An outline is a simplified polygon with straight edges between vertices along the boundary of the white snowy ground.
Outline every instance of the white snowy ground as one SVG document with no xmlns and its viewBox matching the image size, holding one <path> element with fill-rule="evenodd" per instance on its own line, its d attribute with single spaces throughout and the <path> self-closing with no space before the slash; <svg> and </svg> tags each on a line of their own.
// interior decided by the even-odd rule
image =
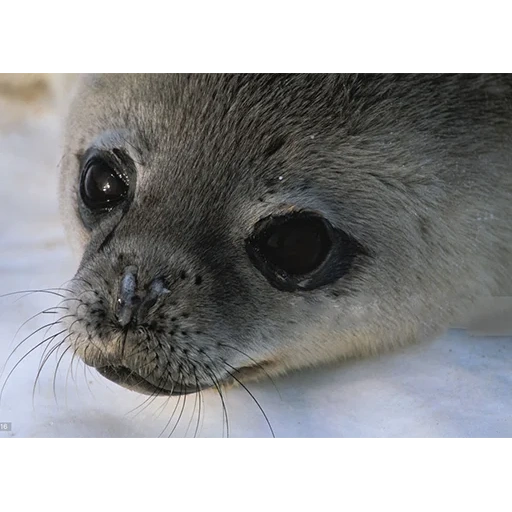
<svg viewBox="0 0 512 512">
<path fill-rule="evenodd" d="M 451 331 L 441 339 L 371 359 L 349 362 L 333 368 L 302 372 L 275 382 L 277 389 L 269 382 L 249 387 L 264 409 L 277 437 L 350 437 L 373 436 L 400 437 L 452 436 L 507 437 L 512 435 L 512 338 L 474 338 L 460 331 Z M 58 218 L 56 193 L 57 137 L 57 118 L 51 112 L 22 109 L 13 115 L 0 101 L 0 294 L 27 289 L 60 286 L 73 275 L 74 268 Z M 12 432 L 0 432 L 0 437 L 138 437 L 170 435 L 175 421 L 182 415 L 173 436 L 195 435 L 199 404 L 193 395 L 184 400 L 160 398 L 145 406 L 144 397 L 114 385 L 75 361 L 72 375 L 68 372 L 70 361 L 66 354 L 61 362 L 53 385 L 57 356 L 50 359 L 33 394 L 33 386 L 42 352 L 41 347 L 23 360 L 7 381 L 0 404 L 0 422 L 12 423 Z M 0 298 L 0 369 L 18 342 L 35 329 L 51 321 L 52 315 L 42 315 L 25 326 L 12 342 L 16 331 L 27 318 L 57 303 L 58 297 L 33 294 L 22 298 L 15 296 Z M 260 410 L 244 390 L 235 389 L 225 392 L 231 437 L 270 436 L 270 430 Z M 210 391 L 204 392 L 198 436 L 223 436 L 223 414 L 218 394 Z M 0 380 L 0 387 L 13 365 L 43 338 L 44 328 L 15 351 Z"/>
</svg>

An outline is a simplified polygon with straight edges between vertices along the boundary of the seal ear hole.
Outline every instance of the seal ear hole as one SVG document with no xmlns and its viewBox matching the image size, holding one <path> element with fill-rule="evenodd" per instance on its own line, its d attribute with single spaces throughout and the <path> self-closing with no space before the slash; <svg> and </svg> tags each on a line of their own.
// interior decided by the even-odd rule
<svg viewBox="0 0 512 512">
<path fill-rule="evenodd" d="M 195 278 L 195 285 L 200 285 L 202 282 L 202 276 L 198 275 Z"/>
<path fill-rule="evenodd" d="M 186 271 L 181 271 L 180 275 L 180 279 L 183 280 L 185 280 L 187 278 L 187 274 Z"/>
</svg>

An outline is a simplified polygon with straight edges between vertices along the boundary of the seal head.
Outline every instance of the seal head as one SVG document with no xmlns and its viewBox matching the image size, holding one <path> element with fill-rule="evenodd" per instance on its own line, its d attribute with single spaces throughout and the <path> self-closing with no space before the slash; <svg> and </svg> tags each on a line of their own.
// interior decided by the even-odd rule
<svg viewBox="0 0 512 512">
<path fill-rule="evenodd" d="M 66 299 L 69 339 L 75 352 L 104 376 L 127 387 L 151 394 L 176 394 L 272 374 L 352 356 L 364 355 L 436 335 L 468 308 L 476 294 L 494 294 L 510 272 L 510 237 L 511 153 L 512 81 L 506 77 L 274 75 L 102 75 L 82 77 L 68 117 L 61 175 L 61 205 L 68 233 L 81 262 Z M 494 214 L 476 243 L 477 218 L 484 211 Z"/>
</svg>

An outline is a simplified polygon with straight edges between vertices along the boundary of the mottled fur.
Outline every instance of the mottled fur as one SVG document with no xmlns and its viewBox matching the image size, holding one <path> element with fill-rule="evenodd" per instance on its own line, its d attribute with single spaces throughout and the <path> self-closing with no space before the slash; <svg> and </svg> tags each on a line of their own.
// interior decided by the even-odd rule
<svg viewBox="0 0 512 512">
<path fill-rule="evenodd" d="M 262 375 L 258 362 L 271 374 L 343 358 L 364 355 L 435 336 L 470 314 L 477 298 L 512 293 L 512 77 L 505 75 L 108 75 L 82 77 L 67 123 L 60 191 L 64 220 L 81 263 L 71 294 L 70 338 L 80 356 L 90 365 L 123 364 L 157 385 L 174 381 L 184 386 L 208 386 L 217 381 Z M 292 207 L 316 210 L 367 248 L 368 255 L 359 257 L 349 273 L 333 283 L 312 291 L 284 292 L 274 289 L 249 261 L 243 244 L 258 220 L 278 210 Z M 92 233 L 83 227 L 77 212 L 79 157 L 91 146 L 126 149 L 138 166 L 135 200 L 128 211 L 109 216 Z M 141 284 L 163 274 L 172 291 L 154 307 L 145 323 L 136 330 L 123 333 L 113 317 L 122 270 L 127 263 L 137 265 Z"/>
</svg>

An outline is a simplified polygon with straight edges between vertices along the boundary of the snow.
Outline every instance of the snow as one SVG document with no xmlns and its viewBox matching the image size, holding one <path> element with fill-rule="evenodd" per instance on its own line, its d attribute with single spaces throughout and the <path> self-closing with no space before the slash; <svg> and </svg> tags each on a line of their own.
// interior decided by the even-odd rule
<svg viewBox="0 0 512 512">
<path fill-rule="evenodd" d="M 331 367 L 304 371 L 280 379 L 249 385 L 249 389 L 263 409 L 277 437 L 353 437 L 372 436 L 401 437 L 452 436 L 504 437 L 512 435 L 512 337 L 472 337 L 460 330 L 452 330 L 439 339 L 369 359 L 351 361 Z M 43 350 L 42 345 L 26 357 L 7 380 L 0 404 L 0 422 L 12 422 L 12 431 L 0 433 L 1 437 L 117 437 L 178 436 L 226 436 L 220 397 L 215 391 L 205 391 L 201 401 L 193 394 L 185 399 L 159 398 L 148 401 L 146 397 L 119 387 L 103 378 L 75 359 L 72 364 L 67 352 L 55 371 L 61 351 L 51 356 L 40 375 L 33 394 L 34 383 Z M 50 109 L 31 110 L 29 115 L 6 115 L 0 103 L 0 205 L 0 294 L 21 290 L 60 286 L 73 275 L 75 265 L 66 244 L 57 209 L 56 185 L 58 120 Z M 21 324 L 34 314 L 57 303 L 60 297 L 41 294 L 0 297 L 0 367 L 16 345 L 34 330 L 53 320 L 53 315 L 44 314 L 32 320 L 14 337 Z M 230 437 L 271 436 L 270 429 L 260 409 L 244 389 L 230 389 L 225 394 Z M 14 352 L 0 380 L 0 386 L 16 362 L 42 339 L 46 329 L 42 329 Z M 178 427 L 173 431 L 173 425 L 179 417 Z M 200 406 L 201 422 L 196 423 Z"/>
</svg>

